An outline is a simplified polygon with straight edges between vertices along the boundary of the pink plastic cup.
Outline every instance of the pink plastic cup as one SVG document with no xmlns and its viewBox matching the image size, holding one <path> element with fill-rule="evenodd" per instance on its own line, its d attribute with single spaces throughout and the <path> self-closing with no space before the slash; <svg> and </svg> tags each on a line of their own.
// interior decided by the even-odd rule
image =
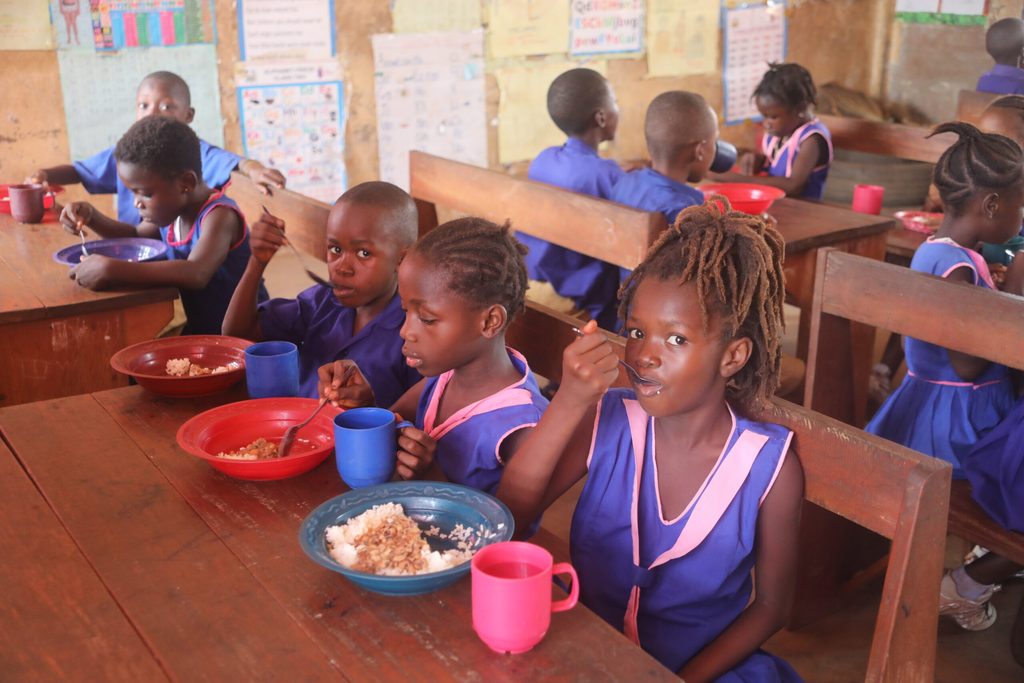
<svg viewBox="0 0 1024 683">
<path fill-rule="evenodd" d="M 44 205 L 44 196 L 47 192 L 42 184 L 18 184 L 8 186 L 8 191 L 11 213 L 14 219 L 23 223 L 41 223 L 45 210 Z"/>
<path fill-rule="evenodd" d="M 576 605 L 578 598 L 578 580 L 574 568 L 568 563 L 554 563 L 552 555 L 543 548 L 526 542 L 503 542 L 484 547 L 473 557 L 471 565 L 473 626 L 480 639 L 495 652 L 516 654 L 529 651 L 543 639 L 548 630 L 552 612 L 566 611 Z M 552 602 L 552 577 L 556 574 L 568 574 L 572 579 L 571 592 L 567 599 Z"/>
<path fill-rule="evenodd" d="M 881 210 L 885 190 L 883 186 L 859 184 L 854 187 L 852 203 L 852 209 L 855 211 L 868 214 L 878 215 Z"/>
</svg>

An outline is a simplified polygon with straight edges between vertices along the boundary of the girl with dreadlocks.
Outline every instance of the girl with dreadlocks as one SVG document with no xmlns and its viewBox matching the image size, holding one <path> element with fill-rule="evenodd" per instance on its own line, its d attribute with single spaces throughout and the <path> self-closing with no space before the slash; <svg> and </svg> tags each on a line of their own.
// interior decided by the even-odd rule
<svg viewBox="0 0 1024 683">
<path fill-rule="evenodd" d="M 627 335 L 625 358 L 642 376 L 630 389 L 609 389 L 617 374 L 617 357 L 605 337 L 589 322 L 582 336 L 564 351 L 562 383 L 546 413 L 510 463 L 497 494 L 511 507 L 519 528 L 584 476 L 588 476 L 573 518 L 570 539 L 573 563 L 580 578 L 580 600 L 687 681 L 799 681 L 789 665 L 758 649 L 783 623 L 792 593 L 803 480 L 802 468 L 790 449 L 791 432 L 781 426 L 753 421 L 743 411 L 768 399 L 778 384 L 783 295 L 783 239 L 760 218 L 731 210 L 726 199 L 717 196 L 704 205 L 685 208 L 623 285 L 621 310 Z M 757 586 L 753 602 L 751 570 L 755 568 Z"/>
</svg>

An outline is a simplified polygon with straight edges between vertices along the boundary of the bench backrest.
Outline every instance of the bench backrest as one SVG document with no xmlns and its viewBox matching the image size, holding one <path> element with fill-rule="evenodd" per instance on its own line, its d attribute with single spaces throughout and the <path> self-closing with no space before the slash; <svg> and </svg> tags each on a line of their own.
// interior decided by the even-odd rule
<svg viewBox="0 0 1024 683">
<path fill-rule="evenodd" d="M 955 136 L 949 133 L 927 138 L 931 128 L 845 117 L 819 115 L 820 120 L 828 127 L 835 148 L 931 163 L 936 163 L 941 155 L 955 140 Z"/>
<path fill-rule="evenodd" d="M 1003 95 L 995 93 L 978 92 L 973 90 L 961 90 L 958 94 L 956 117 L 957 120 L 967 122 L 977 126 L 980 119 L 981 115 L 991 102 Z"/>
<path fill-rule="evenodd" d="M 804 468 L 806 499 L 892 541 L 881 603 L 875 627 L 865 681 L 931 680 L 934 669 L 937 621 L 937 594 L 942 568 L 942 558 L 949 498 L 950 470 L 947 465 L 780 399 L 776 399 L 751 417 L 784 425 L 794 431 L 794 447 Z M 510 345 L 523 351 L 534 371 L 557 381 L 561 376 L 562 349 L 575 337 L 573 320 L 532 303 L 528 303 L 525 313 L 514 319 L 508 335 Z M 621 355 L 625 351 L 624 339 L 608 335 Z"/>
<path fill-rule="evenodd" d="M 289 240 L 298 248 L 324 262 L 326 255 L 326 233 L 327 217 L 331 209 L 330 205 L 287 189 L 275 189 L 272 196 L 264 195 L 255 183 L 246 176 L 238 172 L 232 172 L 230 185 L 226 188 L 226 195 L 238 203 L 249 224 L 255 222 L 261 214 L 264 206 L 275 216 L 284 219 Z"/>
</svg>

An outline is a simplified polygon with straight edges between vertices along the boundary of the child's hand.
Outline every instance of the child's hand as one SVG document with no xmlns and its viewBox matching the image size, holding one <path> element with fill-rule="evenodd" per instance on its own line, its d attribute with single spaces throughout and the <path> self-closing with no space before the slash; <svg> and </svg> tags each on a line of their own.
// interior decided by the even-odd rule
<svg viewBox="0 0 1024 683">
<path fill-rule="evenodd" d="M 375 399 L 371 387 L 355 362 L 346 359 L 337 361 L 321 366 L 318 370 L 318 392 L 321 397 L 327 398 L 332 405 L 342 408 L 351 408 L 375 406 Z"/>
<path fill-rule="evenodd" d="M 81 286 L 95 290 L 101 290 L 113 285 L 109 273 L 109 267 L 114 260 L 105 256 L 97 255 L 83 256 L 79 264 L 73 267 L 69 273 L 69 277 L 77 282 Z"/>
<path fill-rule="evenodd" d="M 252 257 L 265 266 L 269 263 L 280 247 L 284 245 L 286 238 L 284 234 L 285 223 L 283 219 L 270 215 L 264 212 L 260 217 L 250 228 L 250 236 L 249 240 Z"/>
<path fill-rule="evenodd" d="M 60 221 L 65 230 L 71 234 L 78 235 L 82 233 L 85 226 L 89 226 L 97 213 L 94 207 L 88 202 L 77 201 L 65 205 L 60 216 Z"/>
<path fill-rule="evenodd" d="M 396 471 L 402 479 L 412 479 L 421 477 L 433 464 L 437 445 L 435 440 L 425 432 L 415 427 L 405 427 L 399 431 Z"/>
<path fill-rule="evenodd" d="M 257 185 L 261 192 L 267 195 L 271 195 L 274 188 L 284 188 L 286 180 L 282 173 L 276 169 L 266 167 L 258 162 L 250 161 L 245 170 L 246 175 Z"/>
<path fill-rule="evenodd" d="M 48 185 L 48 176 L 45 170 L 40 169 L 25 178 L 24 183 L 29 184 L 37 184 Z"/>
<path fill-rule="evenodd" d="M 563 355 L 563 371 L 562 382 L 557 395 L 565 394 L 573 401 L 587 405 L 595 403 L 607 390 L 618 376 L 618 359 L 610 342 L 599 332 L 596 321 L 589 321 L 582 329 L 583 335 L 566 348 Z"/>
</svg>

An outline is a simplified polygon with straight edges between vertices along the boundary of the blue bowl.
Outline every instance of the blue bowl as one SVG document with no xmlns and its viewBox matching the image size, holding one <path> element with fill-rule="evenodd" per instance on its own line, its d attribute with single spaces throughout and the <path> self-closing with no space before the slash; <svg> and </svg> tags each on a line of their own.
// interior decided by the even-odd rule
<svg viewBox="0 0 1024 683">
<path fill-rule="evenodd" d="M 479 539 L 477 549 L 488 544 L 510 540 L 514 531 L 514 521 L 508 508 L 495 498 L 478 490 L 457 484 L 437 482 L 394 482 L 354 490 L 326 501 L 311 512 L 304 521 L 299 532 L 300 544 L 309 557 L 319 564 L 342 575 L 360 587 L 379 594 L 399 596 L 428 593 L 456 582 L 470 571 L 470 562 L 438 572 L 407 576 L 384 576 L 347 569 L 332 558 L 327 548 L 325 533 L 329 526 L 341 524 L 377 505 L 392 502 L 402 504 L 406 514 L 417 522 L 423 530 L 435 525 L 444 533 L 450 532 L 457 524 L 476 530 L 482 526 L 489 538 Z M 428 537 L 432 550 L 444 551 L 455 547 L 455 542 Z"/>
<path fill-rule="evenodd" d="M 163 241 L 147 238 L 133 237 L 131 238 L 107 239 L 88 241 L 84 244 L 90 255 L 95 254 L 126 261 L 141 262 L 160 260 L 166 258 L 168 247 Z M 80 242 L 53 253 L 53 258 L 59 263 L 70 266 L 77 265 L 83 257 Z"/>
</svg>

